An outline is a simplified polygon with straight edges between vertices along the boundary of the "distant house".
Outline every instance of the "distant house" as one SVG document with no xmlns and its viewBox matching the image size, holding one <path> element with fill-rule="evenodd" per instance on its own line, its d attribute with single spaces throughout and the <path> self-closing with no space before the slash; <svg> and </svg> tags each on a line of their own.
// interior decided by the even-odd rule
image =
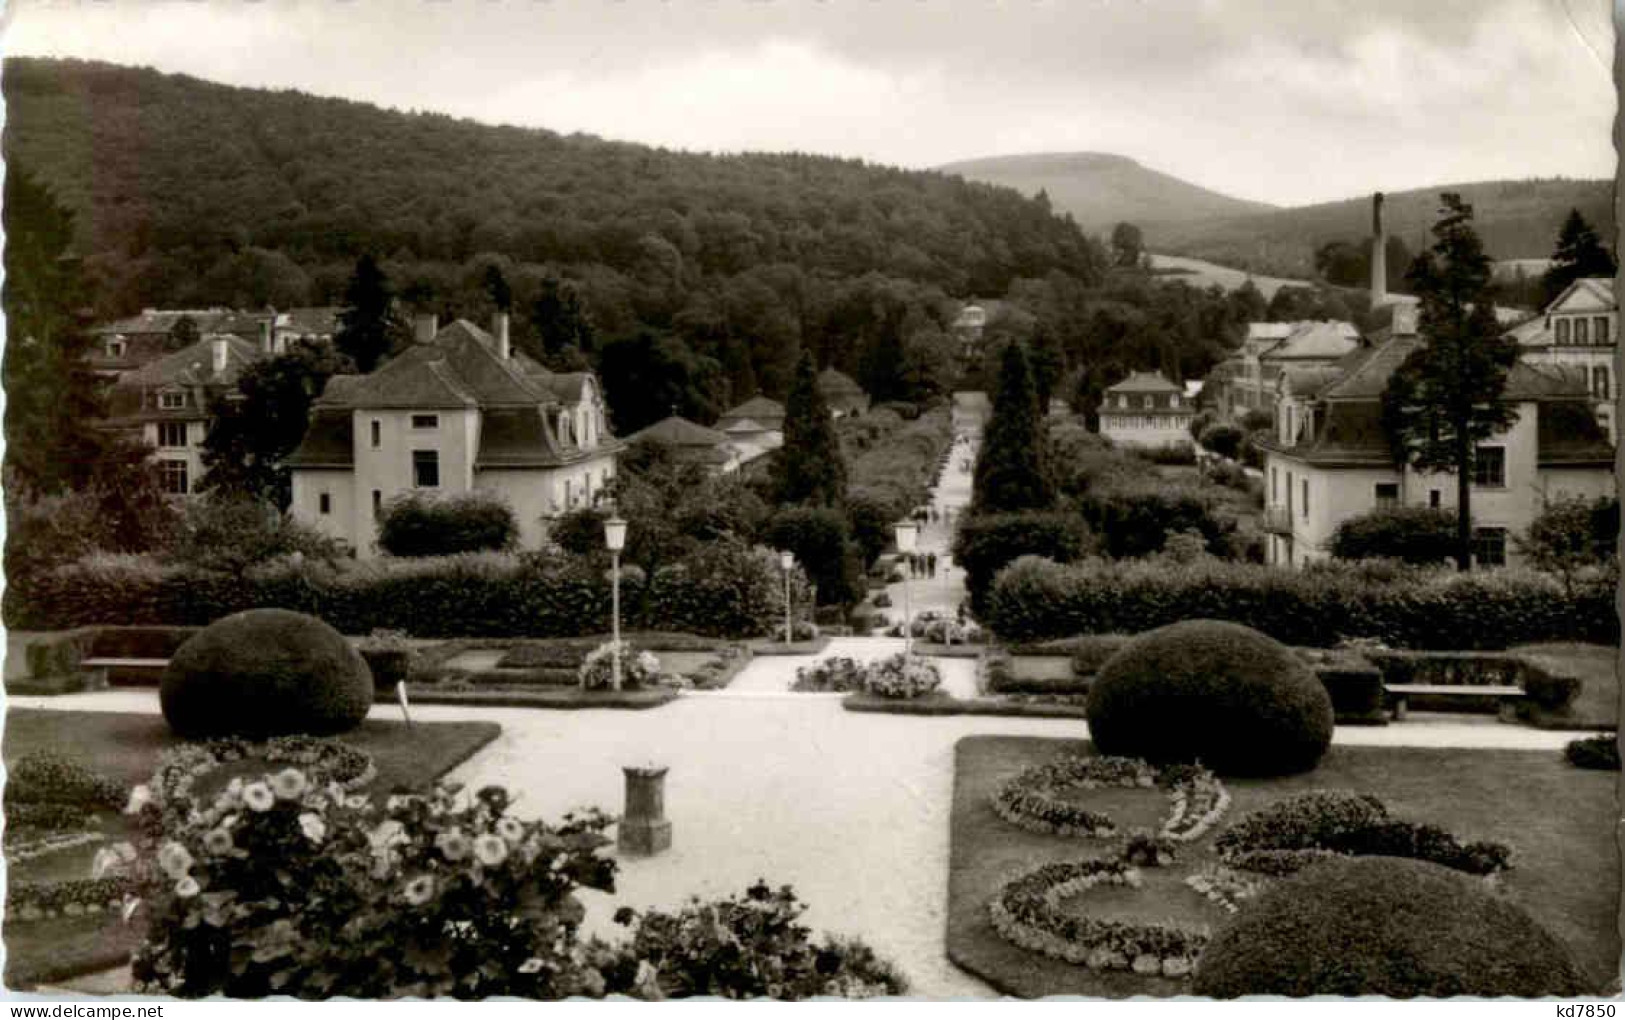
<svg viewBox="0 0 1625 1020">
<path fill-rule="evenodd" d="M 339 308 L 330 306 L 244 312 L 221 308 L 168 310 L 146 309 L 140 314 L 97 326 L 90 330 L 93 340 L 88 359 L 93 372 L 115 378 L 159 359 L 171 350 L 176 325 L 184 318 L 190 318 L 200 334 L 230 335 L 259 346 L 267 354 L 283 353 L 294 340 L 303 339 L 331 341 L 337 329 Z"/>
<path fill-rule="evenodd" d="M 1412 331 L 1378 338 L 1378 343 L 1351 353 L 1336 368 L 1300 368 L 1287 371 L 1279 383 L 1275 434 L 1260 443 L 1265 453 L 1267 559 L 1273 564 L 1298 565 L 1327 556 L 1327 544 L 1341 522 L 1383 506 L 1414 505 L 1450 508 L 1456 504 L 1457 479 L 1449 475 L 1425 474 L 1397 466 L 1381 421 L 1381 397 L 1394 370 L 1424 341 Z M 1586 369 L 1576 365 L 1539 364 L 1526 357 L 1512 369 L 1504 399 L 1518 410 L 1515 425 L 1478 447 L 1472 500 L 1476 563 L 1487 566 L 1517 562 L 1512 536 L 1524 531 L 1550 498 L 1611 495 L 1615 491 L 1612 444 L 1595 417 Z"/>
<path fill-rule="evenodd" d="M 1194 441 L 1189 427 L 1196 413 L 1195 405 L 1185 398 L 1183 387 L 1170 381 L 1159 372 L 1132 372 L 1129 377 L 1106 390 L 1099 411 L 1100 433 L 1119 445 L 1142 448 L 1158 448 L 1173 445 L 1191 445 Z"/>
<path fill-rule="evenodd" d="M 1358 330 L 1351 323 L 1327 320 L 1286 323 L 1249 323 L 1247 337 L 1236 355 L 1215 367 L 1204 390 L 1205 402 L 1227 416 L 1240 418 L 1252 411 L 1274 412 L 1274 394 L 1282 371 L 1287 368 L 1330 367 L 1361 344 Z"/>
<path fill-rule="evenodd" d="M 264 356 L 260 346 L 230 334 L 209 334 L 182 350 L 164 355 L 119 377 L 108 392 L 109 417 L 103 427 L 138 438 L 156 449 L 155 457 L 164 489 L 172 495 L 183 496 L 194 492 L 203 470 L 201 447 L 207 432 L 209 403 L 215 398 L 232 394 L 243 371 Z"/>
<path fill-rule="evenodd" d="M 836 417 L 867 412 L 870 405 L 870 397 L 854 379 L 830 366 L 817 376 L 816 385 L 824 400 Z"/>
<path fill-rule="evenodd" d="M 783 405 L 764 396 L 758 395 L 723 413 L 718 419 L 715 428 L 726 432 L 735 430 L 730 427 L 738 425 L 749 425 L 753 431 L 782 431 L 785 412 Z"/>
<path fill-rule="evenodd" d="M 739 449 L 726 433 L 703 426 L 673 414 L 625 438 L 628 445 L 651 444 L 667 449 L 678 463 L 697 464 L 717 473 L 734 472 L 740 465 Z"/>
<path fill-rule="evenodd" d="M 1510 330 L 1508 334 L 1518 342 L 1526 360 L 1533 364 L 1575 366 L 1587 376 L 1597 415 L 1612 441 L 1617 435 L 1613 404 L 1617 393 L 1614 372 L 1618 332 L 1618 310 L 1611 279 L 1584 278 L 1575 281 L 1552 301 L 1541 314 Z"/>
<path fill-rule="evenodd" d="M 348 542 L 363 556 L 372 554 L 381 507 L 397 494 L 413 491 L 459 493 L 479 489 L 501 494 L 516 511 L 522 544 L 535 548 L 545 539 L 551 519 L 573 509 L 590 506 L 614 476 L 621 443 L 609 431 L 601 388 L 592 373 L 552 373 L 510 346 L 507 315 L 498 313 L 489 332 L 463 319 L 440 329 L 432 316 L 417 320 L 414 344 L 368 375 L 334 376 L 314 406 L 305 440 L 291 458 L 294 515 L 328 535 Z"/>
</svg>

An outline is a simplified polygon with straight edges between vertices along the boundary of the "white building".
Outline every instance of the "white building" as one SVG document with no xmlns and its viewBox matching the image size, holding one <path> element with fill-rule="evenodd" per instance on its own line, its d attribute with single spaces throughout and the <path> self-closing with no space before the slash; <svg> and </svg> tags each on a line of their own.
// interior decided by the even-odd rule
<svg viewBox="0 0 1625 1020">
<path fill-rule="evenodd" d="M 1617 393 L 1617 383 L 1614 377 L 1618 329 L 1618 312 L 1612 280 L 1601 278 L 1582 278 L 1571 284 L 1540 315 L 1508 332 L 1524 350 L 1524 359 L 1534 364 L 1568 365 L 1577 366 L 1585 372 L 1599 419 L 1613 441 L 1617 440 L 1614 404 Z"/>
<path fill-rule="evenodd" d="M 372 555 L 380 509 L 395 495 L 416 489 L 452 493 L 483 490 L 501 494 L 516 512 L 522 545 L 535 548 L 545 539 L 551 518 L 592 503 L 614 476 L 620 442 L 610 434 L 600 387 L 591 373 L 554 374 L 510 347 L 507 316 L 498 314 L 489 333 L 462 319 L 438 330 L 432 316 L 418 319 L 415 344 L 368 375 L 334 376 L 314 406 L 306 439 L 288 462 L 292 470 L 292 514 L 324 533 L 347 542 L 362 556 Z"/>
<path fill-rule="evenodd" d="M 1425 474 L 1397 466 L 1381 421 L 1381 398 L 1391 375 L 1422 342 L 1415 334 L 1394 336 L 1349 355 L 1335 373 L 1291 371 L 1282 379 L 1275 437 L 1265 443 L 1267 558 L 1273 564 L 1298 565 L 1328 556 L 1327 544 L 1340 523 L 1384 505 L 1456 506 L 1457 479 L 1451 475 Z M 1614 494 L 1613 447 L 1594 415 L 1587 376 L 1579 366 L 1536 364 L 1523 360 L 1511 371 L 1504 399 L 1518 409 L 1515 425 L 1478 447 L 1472 497 L 1477 563 L 1488 566 L 1517 562 L 1511 537 L 1524 531 L 1550 499 L 1573 496 L 1593 497 Z"/>
<path fill-rule="evenodd" d="M 1160 372 L 1133 372 L 1124 380 L 1106 390 L 1099 411 L 1100 433 L 1118 445 L 1142 448 L 1158 448 L 1176 445 L 1194 445 L 1189 426 L 1197 413 L 1194 403 L 1186 398 L 1184 388 L 1166 379 Z"/>
</svg>

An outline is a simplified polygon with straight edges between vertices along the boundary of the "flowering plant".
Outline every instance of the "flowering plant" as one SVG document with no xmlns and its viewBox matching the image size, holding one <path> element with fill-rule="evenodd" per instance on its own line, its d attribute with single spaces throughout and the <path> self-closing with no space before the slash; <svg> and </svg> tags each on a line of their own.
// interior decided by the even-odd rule
<svg viewBox="0 0 1625 1020">
<path fill-rule="evenodd" d="M 290 767 L 256 778 L 236 777 L 209 805 L 166 814 L 155 799 L 141 806 L 145 836 L 131 871 L 150 922 L 147 940 L 132 960 L 137 990 L 190 997 L 219 993 L 240 998 L 283 993 L 308 998 L 342 995 L 358 997 L 516 995 L 539 998 L 602 993 L 605 980 L 594 964 L 603 951 L 576 940 L 583 911 L 572 895 L 578 887 L 612 890 L 614 862 L 596 855 L 610 820 L 595 812 L 554 827 L 508 815 L 509 796 L 500 787 L 487 787 L 471 798 L 448 786 L 426 796 L 395 796 L 383 805 L 334 783 L 318 784 L 304 769 Z"/>
<path fill-rule="evenodd" d="M 931 659 L 906 653 L 898 653 L 867 666 L 865 685 L 869 693 L 891 698 L 914 698 L 937 690 L 942 681 L 939 669 Z"/>
<path fill-rule="evenodd" d="M 851 657 L 843 656 L 831 656 L 808 666 L 798 667 L 791 690 L 797 692 L 856 692 L 865 688 L 867 667 Z"/>
<path fill-rule="evenodd" d="M 621 641 L 622 688 L 634 689 L 657 684 L 660 679 L 660 661 L 654 654 L 646 650 L 637 652 L 629 642 Z M 613 683 L 613 661 L 616 643 L 609 641 L 600 645 L 588 654 L 579 667 L 578 674 L 583 690 L 611 689 Z"/>
</svg>

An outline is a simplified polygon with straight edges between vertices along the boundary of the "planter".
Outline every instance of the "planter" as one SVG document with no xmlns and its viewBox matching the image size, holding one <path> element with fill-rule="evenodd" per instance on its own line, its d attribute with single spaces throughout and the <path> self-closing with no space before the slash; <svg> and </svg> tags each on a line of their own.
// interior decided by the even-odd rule
<svg viewBox="0 0 1625 1020">
<path fill-rule="evenodd" d="M 407 680 L 411 652 L 399 649 L 372 650 L 362 649 L 361 654 L 371 671 L 376 692 L 391 692 L 403 681 Z"/>
</svg>

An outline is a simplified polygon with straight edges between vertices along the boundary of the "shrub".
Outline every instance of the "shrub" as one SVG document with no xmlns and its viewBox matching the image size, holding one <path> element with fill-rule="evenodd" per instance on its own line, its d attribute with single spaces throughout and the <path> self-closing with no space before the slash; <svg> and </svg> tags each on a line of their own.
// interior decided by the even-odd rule
<svg viewBox="0 0 1625 1020">
<path fill-rule="evenodd" d="M 1153 447 L 1141 448 L 1136 451 L 1137 455 L 1155 465 L 1187 466 L 1196 464 L 1196 452 L 1193 444 L 1176 442 Z"/>
<path fill-rule="evenodd" d="M 1224 999 L 1245 995 L 1383 995 L 1402 998 L 1421 996 L 1573 996 L 1590 990 L 1565 946 L 1508 898 L 1492 894 L 1470 877 L 1421 861 L 1371 857 L 1326 861 L 1270 888 L 1213 935 L 1198 961 L 1192 992 Z"/>
<path fill-rule="evenodd" d="M 497 494 L 475 490 L 451 495 L 409 490 L 384 504 L 379 527 L 378 547 L 392 555 L 407 557 L 441 556 L 467 552 L 509 549 L 517 543 L 518 525 L 512 508 Z"/>
<path fill-rule="evenodd" d="M 876 593 L 872 598 L 872 604 L 877 608 L 890 608 L 893 604 L 890 595 L 883 590 Z"/>
<path fill-rule="evenodd" d="M 640 961 L 653 967 L 660 997 L 712 996 L 730 999 L 766 998 L 797 1001 L 818 996 L 861 998 L 904 994 L 908 986 L 900 973 L 861 941 L 825 936 L 815 943 L 809 928 L 797 923 L 805 909 L 788 885 L 775 891 L 759 880 L 742 895 L 705 903 L 696 898 L 676 913 L 618 911 L 614 920 L 631 928 L 631 938 L 609 976 L 611 987 L 633 984 Z"/>
<path fill-rule="evenodd" d="M 349 731 L 364 719 L 373 701 L 373 682 L 363 659 L 336 630 L 312 616 L 269 608 L 234 614 L 212 624 L 184 644 L 170 661 L 161 681 L 161 710 L 172 729 L 182 737 L 265 736 L 299 733 L 324 735 Z"/>
<path fill-rule="evenodd" d="M 1329 745 L 1333 727 L 1333 709 L 1324 687 L 1290 649 L 1251 629 L 1214 620 L 1193 620 L 1165 627 L 1137 637 L 1103 665 L 1091 687 L 1087 707 L 1090 736 L 1102 754 L 1142 757 L 1156 763 L 1199 761 L 1221 774 L 1280 775 L 1312 769 Z"/>
<path fill-rule="evenodd" d="M 1581 691 L 1583 684 L 1578 677 L 1553 673 L 1527 662 L 1523 666 L 1523 689 L 1528 698 L 1538 706 L 1548 711 L 1559 711 L 1569 706 Z"/>
<path fill-rule="evenodd" d="M 621 680 L 623 689 L 636 689 L 657 685 L 660 680 L 660 662 L 652 652 L 635 650 L 630 642 L 621 641 Z M 582 661 L 578 671 L 579 682 L 584 690 L 610 690 L 614 683 L 614 661 L 615 641 L 608 641 L 592 650 Z"/>
<path fill-rule="evenodd" d="M 255 781 L 228 786 L 217 803 L 164 829 L 152 823 L 137 866 L 138 893 L 150 914 L 150 931 L 131 964 L 137 991 L 191 998 L 217 994 L 249 999 L 280 993 L 303 998 L 436 996 L 466 999 L 505 995 L 545 999 L 604 993 L 607 982 L 598 967 L 614 957 L 577 941 L 582 909 L 573 896 L 577 888 L 613 889 L 614 862 L 597 855 L 610 820 L 596 813 L 555 826 L 509 816 L 507 792 L 492 786 L 463 801 L 445 789 L 429 797 L 391 798 L 388 805 L 313 782 L 302 770 L 290 768 Z M 157 822 L 158 804 L 143 809 Z"/>
<path fill-rule="evenodd" d="M 1220 422 L 1212 425 L 1199 434 L 1198 441 L 1209 450 L 1218 455 L 1233 460 L 1239 459 L 1241 455 L 1241 447 L 1245 434 L 1242 428 L 1237 425 L 1226 422 Z"/>
<path fill-rule="evenodd" d="M 129 790 L 124 784 L 98 773 L 80 762 L 52 752 L 41 751 L 26 754 L 8 766 L 4 797 L 9 808 L 12 803 L 68 806 L 89 809 L 123 809 Z"/>
<path fill-rule="evenodd" d="M 1372 638 L 1399 649 L 1499 649 L 1522 643 L 1570 640 L 1614 645 L 1619 639 L 1619 622 L 1613 606 L 1614 586 L 1600 579 L 1569 591 L 1548 575 L 1512 570 L 1461 573 L 1451 570 L 1389 569 L 1390 581 L 1368 575 L 1361 565 L 1334 561 L 1303 572 L 1215 560 L 1179 565 L 1154 562 L 1114 563 L 1092 560 L 1064 566 L 1031 556 L 1012 563 L 996 579 L 979 615 L 1004 641 L 1037 641 L 1085 633 L 1136 632 L 1187 619 L 1216 618 L 1246 624 L 1292 646 L 1329 647 L 1348 637 Z"/>
<path fill-rule="evenodd" d="M 1456 518 L 1451 511 L 1427 507 L 1404 507 L 1380 508 L 1344 521 L 1335 530 L 1329 544 L 1329 550 L 1334 557 L 1347 560 L 1382 558 L 1420 565 L 1433 565 L 1452 560 L 1455 552 Z"/>
<path fill-rule="evenodd" d="M 850 540 L 847 520 L 841 511 L 833 508 L 811 507 L 790 507 L 777 512 L 765 529 L 766 542 L 775 548 L 789 550 L 794 554 L 799 567 L 817 587 L 819 600 L 826 604 L 849 604 L 861 598 L 865 591 L 860 553 Z"/>
<path fill-rule="evenodd" d="M 1216 550 L 1225 547 L 1227 533 L 1234 528 L 1218 516 L 1212 494 L 1196 486 L 1157 479 L 1093 488 L 1079 500 L 1079 506 L 1092 531 L 1103 539 L 1103 552 L 1112 558 L 1144 557 L 1162 550 L 1168 534 L 1194 530 L 1202 535 L 1208 548 Z"/>
<path fill-rule="evenodd" d="M 891 541 L 890 524 L 926 500 L 939 468 L 943 453 L 949 449 L 953 436 L 951 413 L 946 409 L 936 409 L 923 414 L 852 460 L 848 466 L 848 492 L 885 511 L 884 516 L 867 525 L 861 525 L 854 519 L 854 535 L 868 548 L 877 535 L 882 549 Z M 884 531 L 876 527 L 882 519 Z"/>
<path fill-rule="evenodd" d="M 1071 562 L 1089 554 L 1094 549 L 1089 529 L 1077 514 L 1057 511 L 1029 511 L 968 516 L 961 521 L 956 531 L 953 548 L 954 561 L 966 570 L 968 587 L 974 603 L 986 593 L 998 571 L 1022 555 L 1039 555 L 1058 562 Z"/>
<path fill-rule="evenodd" d="M 821 660 L 809 666 L 798 667 L 791 690 L 797 692 L 834 692 L 851 693 L 863 690 L 867 667 L 848 656 L 833 656 Z"/>
<path fill-rule="evenodd" d="M 1620 524 L 1619 502 L 1617 498 L 1600 498 L 1593 500 L 1575 498 L 1549 500 L 1524 534 L 1515 539 L 1519 551 L 1536 568 L 1558 574 L 1568 583 L 1585 569 L 1615 562 Z"/>
<path fill-rule="evenodd" d="M 1621 771 L 1621 763 L 1617 734 L 1603 734 L 1592 737 L 1577 739 L 1569 742 L 1565 749 L 1565 759 L 1575 767 L 1587 769 Z"/>
<path fill-rule="evenodd" d="M 1072 641 L 1070 649 L 1071 663 L 1074 674 L 1080 677 L 1095 675 L 1110 658 L 1123 648 L 1133 638 L 1122 634 L 1102 634 L 1098 635 L 1084 635 Z"/>
<path fill-rule="evenodd" d="M 210 570 L 235 572 L 275 558 L 294 555 L 320 561 L 331 561 L 347 556 L 348 550 L 344 543 L 326 536 L 268 505 L 246 500 L 209 498 L 188 503 L 170 554 L 174 562 Z"/>
<path fill-rule="evenodd" d="M 888 698 L 910 699 L 934 692 L 941 686 L 941 674 L 934 661 L 925 657 L 901 652 L 868 665 L 864 684 L 868 693 Z"/>
</svg>

